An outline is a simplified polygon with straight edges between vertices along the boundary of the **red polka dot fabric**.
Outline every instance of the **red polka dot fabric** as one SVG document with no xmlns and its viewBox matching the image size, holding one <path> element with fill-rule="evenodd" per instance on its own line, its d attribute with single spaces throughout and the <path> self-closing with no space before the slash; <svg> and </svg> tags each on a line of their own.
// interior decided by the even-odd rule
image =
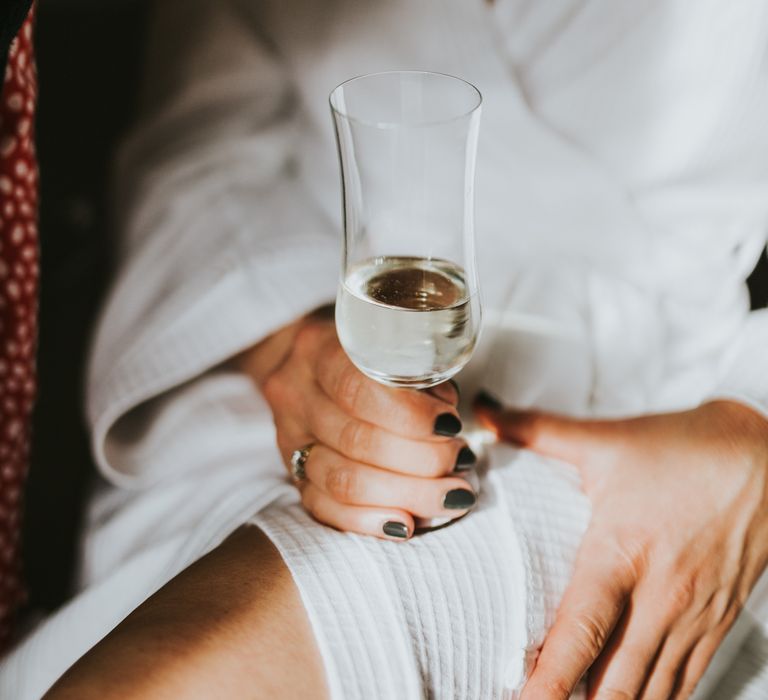
<svg viewBox="0 0 768 700">
<path fill-rule="evenodd" d="M 33 136 L 37 85 L 33 49 L 34 6 L 10 47 L 0 100 L 0 648 L 6 647 L 11 637 L 14 613 L 24 601 L 20 554 L 21 497 L 28 464 L 31 414 L 35 393 L 35 357 L 37 330 L 38 251 L 37 238 L 37 191 L 38 177 Z"/>
</svg>

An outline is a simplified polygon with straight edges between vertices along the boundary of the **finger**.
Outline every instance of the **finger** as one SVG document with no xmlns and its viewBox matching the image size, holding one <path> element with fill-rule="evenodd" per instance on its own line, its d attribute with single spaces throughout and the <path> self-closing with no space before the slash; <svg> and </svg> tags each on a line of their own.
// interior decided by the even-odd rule
<svg viewBox="0 0 768 700">
<path fill-rule="evenodd" d="M 424 392 L 429 394 L 440 400 L 450 404 L 454 406 L 458 405 L 460 397 L 459 385 L 452 379 L 423 390 Z"/>
<path fill-rule="evenodd" d="M 348 505 L 386 507 L 403 509 L 416 516 L 425 518 L 438 517 L 457 517 L 474 506 L 476 498 L 467 482 L 457 476 L 438 479 L 427 479 L 404 475 L 352 461 L 324 445 L 318 445 L 313 448 L 305 466 L 307 479 L 336 502 Z"/>
<path fill-rule="evenodd" d="M 567 700 L 579 681 L 601 652 L 622 613 L 633 582 L 626 572 L 616 564 L 616 557 L 607 553 L 605 543 L 587 533 L 578 555 L 572 580 L 564 596 L 554 624 L 547 636 L 534 670 L 523 691 L 521 700 Z"/>
<path fill-rule="evenodd" d="M 669 636 L 670 627 L 679 619 L 666 607 L 660 604 L 659 586 L 650 586 L 644 581 L 634 592 L 621 620 L 600 657 L 590 672 L 590 692 L 601 698 L 600 691 L 608 697 L 623 692 L 629 697 L 646 697 L 643 691 L 652 693 L 649 698 L 667 698 L 672 689 L 676 673 L 691 644 L 677 635 Z M 667 688 L 664 692 L 659 693 L 660 688 Z"/>
<path fill-rule="evenodd" d="M 585 464 L 589 457 L 605 446 L 610 434 L 611 421 L 584 421 L 543 413 L 504 409 L 482 394 L 474 402 L 475 414 L 483 425 L 494 432 L 501 439 L 552 457 L 578 465 Z"/>
<path fill-rule="evenodd" d="M 683 669 L 691 655 L 693 649 L 698 642 L 701 636 L 692 625 L 680 619 L 678 628 L 665 640 L 655 664 L 649 675 L 644 688 L 639 697 L 643 700 L 666 700 L 672 696 L 677 685 Z"/>
<path fill-rule="evenodd" d="M 653 669 L 642 692 L 638 696 L 639 700 L 667 700 L 673 697 L 683 669 L 691 653 L 691 649 L 689 648 L 681 652 L 674 651 L 673 658 L 666 658 L 666 653 L 659 657 L 657 667 Z"/>
<path fill-rule="evenodd" d="M 322 523 L 343 531 L 375 536 L 381 538 L 401 541 L 409 538 L 414 533 L 414 523 L 411 515 L 400 509 L 363 507 L 339 504 L 311 483 L 306 483 L 302 489 L 302 504 L 313 517 Z"/>
<path fill-rule="evenodd" d="M 442 477 L 453 471 L 458 463 L 472 457 L 462 440 L 457 439 L 434 442 L 408 439 L 386 431 L 378 426 L 349 416 L 319 390 L 311 398 L 307 413 L 308 429 L 317 440 L 352 460 L 415 476 L 428 477 Z"/>
<path fill-rule="evenodd" d="M 674 690 L 669 697 L 673 700 L 687 700 L 693 693 L 698 683 L 704 674 L 724 637 L 725 631 L 718 630 L 702 638 L 693 649 L 677 677 Z"/>
<path fill-rule="evenodd" d="M 703 607 L 698 604 L 692 583 L 675 582 L 671 576 L 656 583 L 656 591 L 665 591 L 665 596 L 671 604 L 669 620 L 670 628 L 657 660 L 641 696 L 642 700 L 668 699 L 686 683 L 684 676 L 685 670 L 702 658 L 700 650 L 709 648 L 713 654 L 719 643 L 724 638 L 738 614 L 738 607 L 733 605 L 731 594 L 723 590 L 710 597 Z M 690 683 L 691 690 L 705 669 L 710 657 L 705 657 L 699 673 Z M 714 615 L 716 623 L 711 622 Z"/>
<path fill-rule="evenodd" d="M 617 626 L 603 652 L 590 671 L 590 697 L 623 697 L 622 693 L 627 697 L 638 698 L 654 670 L 656 661 L 665 642 L 665 636 L 669 628 L 669 623 L 659 604 L 659 597 L 655 592 L 637 591 L 632 600 L 628 603 L 620 622 Z"/>
<path fill-rule="evenodd" d="M 320 386 L 330 399 L 349 415 L 403 437 L 422 440 L 439 440 L 456 435 L 461 431 L 462 424 L 455 406 L 425 392 L 387 387 L 367 377 L 350 362 L 340 345 L 333 345 L 326 352 L 319 354 L 315 367 L 317 380 Z"/>
<path fill-rule="evenodd" d="M 311 445 L 315 441 L 314 437 L 305 431 L 298 422 L 290 419 L 285 419 L 276 424 L 276 441 L 284 466 L 290 475 L 292 471 L 291 458 L 295 450 Z"/>
</svg>

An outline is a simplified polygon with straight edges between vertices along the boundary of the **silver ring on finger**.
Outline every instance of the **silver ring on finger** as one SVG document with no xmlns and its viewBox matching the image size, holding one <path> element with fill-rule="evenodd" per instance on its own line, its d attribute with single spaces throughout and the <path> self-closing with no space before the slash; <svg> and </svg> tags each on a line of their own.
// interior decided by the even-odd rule
<svg viewBox="0 0 768 700">
<path fill-rule="evenodd" d="M 296 485 L 306 480 L 306 471 L 305 467 L 310 455 L 312 449 L 316 443 L 310 443 L 294 451 L 290 456 L 291 476 Z"/>
</svg>

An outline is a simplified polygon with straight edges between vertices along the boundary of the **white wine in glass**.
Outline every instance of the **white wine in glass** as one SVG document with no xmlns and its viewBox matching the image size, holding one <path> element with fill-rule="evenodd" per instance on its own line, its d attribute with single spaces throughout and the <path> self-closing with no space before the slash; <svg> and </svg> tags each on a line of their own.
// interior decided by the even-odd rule
<svg viewBox="0 0 768 700">
<path fill-rule="evenodd" d="M 342 344 L 352 361 L 369 376 L 385 384 L 422 388 L 444 381 L 461 369 L 470 358 L 476 341 L 477 296 L 469 294 L 463 269 L 450 261 L 410 257 L 385 257 L 363 261 L 349 269 L 341 284 L 337 301 L 337 330 Z"/>
<path fill-rule="evenodd" d="M 337 87 L 330 95 L 342 172 L 344 219 L 344 257 L 336 309 L 336 324 L 340 342 L 354 364 L 368 376 L 389 386 L 425 388 L 449 379 L 470 360 L 480 329 L 480 308 L 474 257 L 473 204 L 475 158 L 481 99 L 478 89 L 463 80 L 446 75 L 417 71 L 394 71 L 355 78 Z"/>
</svg>

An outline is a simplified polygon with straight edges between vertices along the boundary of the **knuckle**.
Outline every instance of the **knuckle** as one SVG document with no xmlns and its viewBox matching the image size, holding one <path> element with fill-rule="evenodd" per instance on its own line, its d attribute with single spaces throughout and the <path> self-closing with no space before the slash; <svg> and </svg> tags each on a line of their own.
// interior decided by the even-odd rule
<svg viewBox="0 0 768 700">
<path fill-rule="evenodd" d="M 354 419 L 349 419 L 344 423 L 339 436 L 339 445 L 341 452 L 349 456 L 365 453 L 370 450 L 372 440 L 370 429 L 363 423 Z"/>
<path fill-rule="evenodd" d="M 609 625 L 593 616 L 585 613 L 576 616 L 572 622 L 573 632 L 573 639 L 580 649 L 582 655 L 590 660 L 590 662 L 596 658 L 605 645 L 608 637 Z"/>
<path fill-rule="evenodd" d="M 349 364 L 339 373 L 338 378 L 334 387 L 334 392 L 340 404 L 345 407 L 353 411 L 358 408 L 365 385 L 364 377 L 353 365 Z"/>
<path fill-rule="evenodd" d="M 618 532 L 604 539 L 602 543 L 602 548 L 611 552 L 615 578 L 626 586 L 641 579 L 648 567 L 649 555 L 649 545 L 644 533 L 639 533 L 636 529 L 632 532 Z"/>
<path fill-rule="evenodd" d="M 623 537 L 615 546 L 617 553 L 617 574 L 623 577 L 623 580 L 636 581 L 642 577 L 643 572 L 647 569 L 649 556 L 648 549 L 648 538 L 642 533 L 636 532 L 630 537 Z"/>
<path fill-rule="evenodd" d="M 326 476 L 325 481 L 326 491 L 337 501 L 347 503 L 354 502 L 358 489 L 358 475 L 354 469 L 347 467 L 337 467 L 329 470 Z"/>
<path fill-rule="evenodd" d="M 678 615 L 690 609 L 695 599 L 695 582 L 691 579 L 687 577 L 674 581 L 669 590 L 669 601 L 671 609 L 674 614 Z"/>
</svg>

